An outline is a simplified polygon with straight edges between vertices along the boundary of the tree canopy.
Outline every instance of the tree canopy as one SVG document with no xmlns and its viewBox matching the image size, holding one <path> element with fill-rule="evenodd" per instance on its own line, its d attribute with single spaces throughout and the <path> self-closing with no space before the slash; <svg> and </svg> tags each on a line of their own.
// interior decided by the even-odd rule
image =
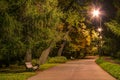
<svg viewBox="0 0 120 80">
<path fill-rule="evenodd" d="M 89 5 L 90 3 L 91 5 L 91 0 L 84 0 L 86 1 L 80 0 L 30 0 L 1 0 L 0 3 L 0 27 L 1 25 L 0 32 L 0 62 L 6 61 L 5 62 L 6 66 L 8 66 L 13 63 L 20 62 L 20 63 L 24 62 L 28 62 L 32 60 L 32 58 L 39 58 L 38 64 L 43 64 L 47 59 L 49 55 L 53 56 L 57 56 L 59 53 L 59 56 L 63 55 L 69 58 L 74 55 L 74 57 L 79 58 L 80 58 L 82 52 L 82 55 L 86 55 L 88 53 L 92 53 L 96 52 L 96 48 L 97 48 L 95 45 L 98 34 L 97 33 L 92 27 L 91 23 L 88 23 L 89 20 L 87 12 Z"/>
</svg>

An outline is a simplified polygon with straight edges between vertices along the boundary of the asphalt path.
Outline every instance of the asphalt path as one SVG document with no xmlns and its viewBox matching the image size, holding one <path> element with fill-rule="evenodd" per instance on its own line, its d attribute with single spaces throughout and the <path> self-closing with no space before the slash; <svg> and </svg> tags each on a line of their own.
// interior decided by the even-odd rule
<svg viewBox="0 0 120 80">
<path fill-rule="evenodd" d="M 117 80 L 114 78 L 102 69 L 95 63 L 95 59 L 91 58 L 93 59 L 88 59 L 78 60 L 70 61 L 64 64 L 61 64 L 55 67 L 51 68 L 47 70 L 38 72 L 38 74 L 34 76 L 29 78 L 28 80 Z"/>
</svg>

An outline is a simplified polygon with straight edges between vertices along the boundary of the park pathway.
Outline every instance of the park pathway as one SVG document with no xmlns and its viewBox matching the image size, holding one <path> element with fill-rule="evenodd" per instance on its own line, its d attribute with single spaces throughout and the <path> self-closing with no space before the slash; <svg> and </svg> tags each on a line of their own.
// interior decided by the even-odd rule
<svg viewBox="0 0 120 80">
<path fill-rule="evenodd" d="M 95 59 L 82 59 L 84 60 L 80 60 L 70 61 L 65 64 L 61 64 L 57 66 L 47 70 L 43 71 L 41 71 L 36 75 L 28 79 L 29 80 L 117 80 L 114 78 L 106 72 L 99 67 L 95 62 Z"/>
</svg>

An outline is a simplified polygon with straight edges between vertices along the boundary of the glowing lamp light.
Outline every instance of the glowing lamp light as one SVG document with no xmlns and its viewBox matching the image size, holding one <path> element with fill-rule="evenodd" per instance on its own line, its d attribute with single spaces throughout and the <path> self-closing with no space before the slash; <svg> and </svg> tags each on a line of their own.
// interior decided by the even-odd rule
<svg viewBox="0 0 120 80">
<path fill-rule="evenodd" d="M 93 10 L 92 15 L 93 13 L 93 17 L 98 17 L 100 15 L 100 11 L 98 10 Z"/>
<path fill-rule="evenodd" d="M 100 39 L 102 39 L 102 36 L 100 36 Z"/>
<path fill-rule="evenodd" d="M 98 28 L 98 32 L 101 32 L 102 30 L 102 28 Z"/>
</svg>

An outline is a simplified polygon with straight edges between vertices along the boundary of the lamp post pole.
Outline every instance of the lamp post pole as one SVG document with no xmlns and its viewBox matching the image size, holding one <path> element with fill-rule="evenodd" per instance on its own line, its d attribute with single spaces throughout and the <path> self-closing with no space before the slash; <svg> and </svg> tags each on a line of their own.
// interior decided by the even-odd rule
<svg viewBox="0 0 120 80">
<path fill-rule="evenodd" d="M 99 35 L 98 36 L 99 40 L 98 38 L 98 53 L 100 57 L 101 55 L 101 48 L 102 40 L 101 42 L 102 38 L 102 35 L 101 34 L 102 28 L 98 28 Z"/>
<path fill-rule="evenodd" d="M 101 17 L 99 17 L 100 21 L 99 19 L 100 23 L 100 25 L 99 30 L 100 28 L 99 33 L 99 42 L 98 47 L 99 45 L 98 49 L 98 52 L 99 56 L 102 56 L 101 45 L 102 47 L 102 33 L 101 35 L 102 30 L 101 21 Z"/>
<path fill-rule="evenodd" d="M 98 55 L 101 56 L 101 42 L 102 38 L 101 34 L 102 30 L 101 23 L 101 19 L 100 14 L 101 14 L 99 10 L 100 9 L 94 9 L 92 12 L 93 18 L 98 18 L 99 20 L 99 26 L 98 31 L 99 33 L 98 38 L 99 36 L 98 43 Z"/>
</svg>

